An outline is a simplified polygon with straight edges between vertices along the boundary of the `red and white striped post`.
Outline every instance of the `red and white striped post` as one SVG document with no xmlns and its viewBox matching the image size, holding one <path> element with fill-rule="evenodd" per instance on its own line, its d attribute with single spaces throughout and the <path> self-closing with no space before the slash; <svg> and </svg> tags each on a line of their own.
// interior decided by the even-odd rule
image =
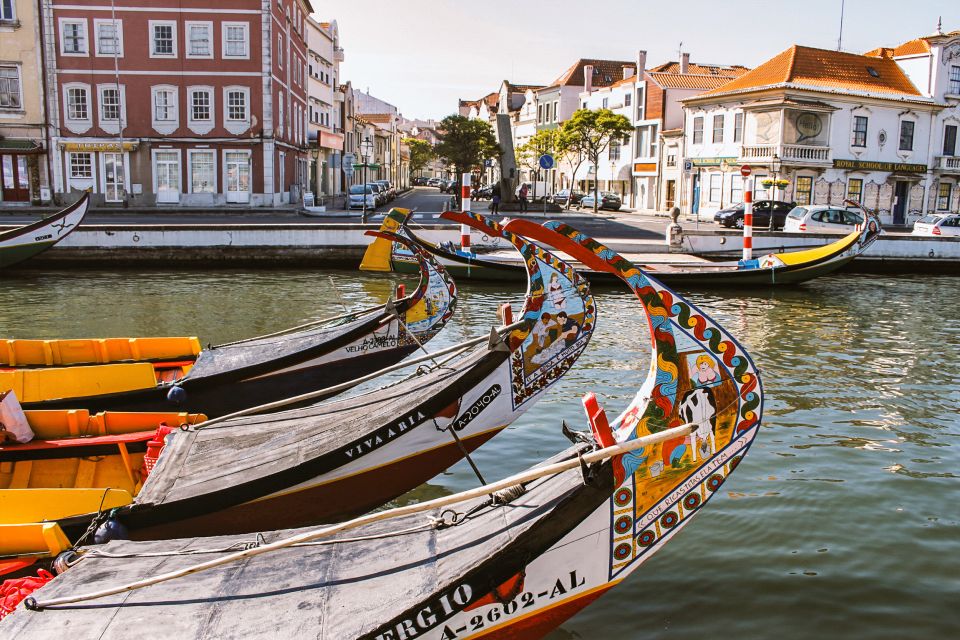
<svg viewBox="0 0 960 640">
<path fill-rule="evenodd" d="M 472 206 L 471 199 L 471 195 L 472 173 L 463 173 L 461 183 L 461 198 L 462 202 L 461 209 L 462 212 L 469 212 Z M 470 252 L 470 226 L 461 223 L 461 247 L 464 252 Z"/>
<path fill-rule="evenodd" d="M 752 259 L 752 242 L 753 220 L 753 193 L 754 179 L 751 177 L 746 177 L 744 183 L 744 215 L 743 238 L 743 260 L 748 260 Z"/>
</svg>

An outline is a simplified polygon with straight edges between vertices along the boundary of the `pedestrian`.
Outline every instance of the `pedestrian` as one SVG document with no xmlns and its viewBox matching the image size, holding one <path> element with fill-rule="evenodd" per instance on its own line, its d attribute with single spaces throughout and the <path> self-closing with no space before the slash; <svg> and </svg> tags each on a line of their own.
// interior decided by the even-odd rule
<svg viewBox="0 0 960 640">
<path fill-rule="evenodd" d="M 495 215 L 499 215 L 499 208 L 501 200 L 501 190 L 499 184 L 492 189 L 491 205 L 490 210 L 490 214 Z"/>
<path fill-rule="evenodd" d="M 527 194 L 528 196 L 528 185 L 524 183 L 521 187 L 518 195 L 520 207 L 520 212 L 528 212 Z"/>
</svg>

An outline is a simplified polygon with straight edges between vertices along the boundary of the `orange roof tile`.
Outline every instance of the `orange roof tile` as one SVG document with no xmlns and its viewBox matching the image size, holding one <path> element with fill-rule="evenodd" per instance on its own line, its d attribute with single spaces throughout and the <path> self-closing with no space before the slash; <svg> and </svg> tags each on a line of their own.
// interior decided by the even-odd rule
<svg viewBox="0 0 960 640">
<path fill-rule="evenodd" d="M 930 45 L 926 38 L 917 38 L 893 48 L 885 47 L 879 47 L 864 54 L 865 56 L 874 57 L 899 57 L 913 55 L 921 55 L 930 52 Z"/>
<path fill-rule="evenodd" d="M 815 89 L 861 91 L 873 93 L 920 96 L 920 93 L 893 59 L 869 57 L 861 55 L 794 45 L 756 68 L 703 95 L 707 96 L 787 84 Z"/>
<path fill-rule="evenodd" d="M 650 72 L 646 75 L 658 85 L 663 88 L 697 89 L 704 90 L 716 89 L 730 82 L 733 78 L 729 77 L 712 75 L 668 73 L 658 72 Z"/>
<path fill-rule="evenodd" d="M 718 76 L 730 78 L 738 77 L 749 71 L 749 68 L 739 65 L 718 65 L 689 63 L 686 74 Z M 651 68 L 646 71 L 651 72 L 660 72 L 676 74 L 680 73 L 680 63 L 675 61 L 671 61 Z"/>
<path fill-rule="evenodd" d="M 630 66 L 636 63 L 628 61 L 602 60 L 598 59 L 579 59 L 549 86 L 582 86 L 584 82 L 584 67 L 590 65 L 594 67 L 592 86 L 598 88 L 609 86 L 615 82 L 623 79 L 623 66 Z"/>
<path fill-rule="evenodd" d="M 391 123 L 394 117 L 394 114 L 386 113 L 375 113 L 371 114 L 357 114 L 366 121 L 372 123 Z"/>
</svg>

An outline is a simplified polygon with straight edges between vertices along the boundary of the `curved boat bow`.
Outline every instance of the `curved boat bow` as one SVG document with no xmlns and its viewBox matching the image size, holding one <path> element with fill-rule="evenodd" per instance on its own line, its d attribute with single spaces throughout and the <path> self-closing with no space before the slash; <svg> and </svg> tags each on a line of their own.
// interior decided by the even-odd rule
<svg viewBox="0 0 960 640">
<path fill-rule="evenodd" d="M 19 228 L 0 233 L 0 269 L 22 262 L 52 247 L 73 232 L 83 220 L 89 208 L 89 193 L 84 193 L 77 202 L 69 206 L 60 212 Z"/>
</svg>

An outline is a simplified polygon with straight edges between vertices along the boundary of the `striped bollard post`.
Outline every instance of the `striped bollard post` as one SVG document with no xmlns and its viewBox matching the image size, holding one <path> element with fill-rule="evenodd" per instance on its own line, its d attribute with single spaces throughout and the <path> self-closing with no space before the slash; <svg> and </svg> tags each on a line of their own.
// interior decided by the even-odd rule
<svg viewBox="0 0 960 640">
<path fill-rule="evenodd" d="M 744 188 L 744 215 L 743 238 L 743 260 L 748 260 L 752 259 L 752 242 L 753 220 L 753 193 L 754 179 L 751 177 L 746 177 Z"/>
<path fill-rule="evenodd" d="M 461 209 L 462 212 L 469 212 L 472 206 L 471 199 L 471 193 L 472 173 L 463 173 L 461 181 L 461 198 L 462 202 Z M 470 226 L 461 223 L 461 247 L 464 252 L 470 252 Z"/>
</svg>

